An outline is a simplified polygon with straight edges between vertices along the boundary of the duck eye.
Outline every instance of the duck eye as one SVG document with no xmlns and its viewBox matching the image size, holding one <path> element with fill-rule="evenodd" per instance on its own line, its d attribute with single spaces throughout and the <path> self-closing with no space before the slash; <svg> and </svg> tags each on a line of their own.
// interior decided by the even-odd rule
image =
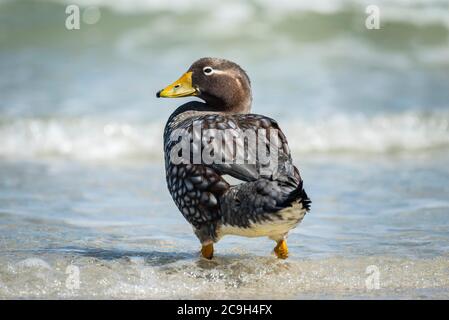
<svg viewBox="0 0 449 320">
<path fill-rule="evenodd" d="M 204 66 L 203 71 L 205 75 L 210 75 L 212 74 L 214 70 L 210 67 L 205 67 Z"/>
</svg>

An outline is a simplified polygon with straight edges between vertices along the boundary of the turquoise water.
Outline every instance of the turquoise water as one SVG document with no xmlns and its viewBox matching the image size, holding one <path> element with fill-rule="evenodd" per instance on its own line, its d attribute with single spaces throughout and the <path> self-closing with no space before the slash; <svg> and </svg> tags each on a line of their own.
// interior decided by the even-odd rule
<svg viewBox="0 0 449 320">
<path fill-rule="evenodd" d="M 449 298 L 449 71 L 449 3 L 445 1 L 424 2 L 374 1 L 381 9 L 381 30 L 366 30 L 363 1 L 333 1 L 271 4 L 267 1 L 190 2 L 120 1 L 79 2 L 85 5 L 99 5 L 101 19 L 94 25 L 82 23 L 80 31 L 65 30 L 65 1 L 0 1 L 0 298 L 307 298 Z M 197 57 L 218 56 L 237 61 L 246 69 L 252 81 L 255 112 L 275 117 L 285 132 L 313 203 L 311 212 L 288 239 L 291 256 L 287 261 L 277 261 L 271 253 L 273 242 L 267 239 L 224 238 L 216 247 L 216 259 L 210 262 L 198 258 L 199 243 L 166 192 L 162 151 L 162 132 L 165 121 L 181 100 L 156 100 L 155 92 L 178 77 Z M 368 266 L 375 266 L 379 272 L 379 289 L 371 290 L 366 283 Z M 66 283 L 71 274 L 69 267 L 78 267 L 80 284 L 75 289 Z"/>
</svg>

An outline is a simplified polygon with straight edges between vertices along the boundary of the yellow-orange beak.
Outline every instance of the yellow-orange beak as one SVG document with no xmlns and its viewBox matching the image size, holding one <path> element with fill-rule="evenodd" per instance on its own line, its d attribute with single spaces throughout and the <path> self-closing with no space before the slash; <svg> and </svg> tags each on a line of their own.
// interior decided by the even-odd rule
<svg viewBox="0 0 449 320">
<path fill-rule="evenodd" d="M 192 86 L 192 72 L 186 72 L 176 81 L 165 88 L 156 93 L 156 97 L 174 98 L 181 97 L 192 96 L 197 94 L 197 90 Z"/>
</svg>

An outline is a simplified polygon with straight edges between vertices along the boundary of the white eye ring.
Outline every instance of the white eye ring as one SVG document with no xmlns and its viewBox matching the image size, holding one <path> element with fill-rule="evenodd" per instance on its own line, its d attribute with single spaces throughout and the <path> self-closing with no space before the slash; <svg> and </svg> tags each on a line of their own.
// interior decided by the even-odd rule
<svg viewBox="0 0 449 320">
<path fill-rule="evenodd" d="M 211 67 L 207 66 L 203 68 L 203 73 L 207 76 L 212 75 L 214 73 L 214 69 Z"/>
</svg>

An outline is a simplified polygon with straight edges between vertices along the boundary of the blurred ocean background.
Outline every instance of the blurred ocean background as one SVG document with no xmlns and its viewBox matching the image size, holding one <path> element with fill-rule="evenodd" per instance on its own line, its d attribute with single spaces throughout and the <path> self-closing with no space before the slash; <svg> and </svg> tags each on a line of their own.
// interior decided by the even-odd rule
<svg viewBox="0 0 449 320">
<path fill-rule="evenodd" d="M 76 0 L 60 1 L 0 0 L 0 298 L 199 298 L 449 298 L 449 0 L 405 0 L 248 1 Z M 224 238 L 216 247 L 216 259 L 210 262 L 198 258 L 199 243 L 166 192 L 161 135 L 167 118 L 183 100 L 156 100 L 155 92 L 178 78 L 196 59 L 206 56 L 222 57 L 239 63 L 249 74 L 254 92 L 253 111 L 277 119 L 289 140 L 295 162 L 300 168 L 313 209 L 288 239 L 291 255 L 288 261 L 277 261 L 270 253 L 274 245 L 269 239 Z M 79 4 L 81 13 L 81 30 L 66 30 L 66 8 L 68 4 Z M 377 5 L 380 10 L 380 30 L 368 30 L 365 25 L 367 5 Z M 379 272 L 379 290 L 369 290 L 367 266 L 375 266 Z M 67 285 L 71 265 L 79 269 L 80 288 Z"/>
</svg>

